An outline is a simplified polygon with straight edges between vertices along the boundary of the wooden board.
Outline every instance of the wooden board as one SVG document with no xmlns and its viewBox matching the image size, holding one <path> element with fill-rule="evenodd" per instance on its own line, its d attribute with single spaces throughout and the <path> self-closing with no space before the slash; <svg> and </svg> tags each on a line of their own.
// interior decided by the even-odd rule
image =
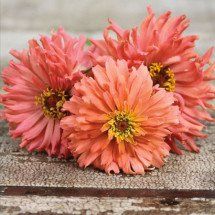
<svg viewBox="0 0 215 215">
<path fill-rule="evenodd" d="M 187 199 L 183 199 L 179 198 L 175 199 L 151 198 L 110 198 L 104 197 L 100 198 L 96 197 L 54 197 L 56 196 L 46 197 L 30 196 L 21 198 L 16 196 L 8 197 L 9 196 L 4 196 L 0 198 L 0 213 L 5 215 L 18 214 L 34 214 L 38 213 L 42 215 L 55 214 L 72 214 L 93 215 L 97 214 L 102 215 L 108 215 L 112 214 L 117 215 L 171 215 L 175 214 L 180 215 L 194 214 L 197 215 L 211 215 L 215 214 L 215 201 L 212 199 L 197 198 Z"/>
<path fill-rule="evenodd" d="M 215 137 L 215 125 L 211 124 L 206 132 L 210 135 L 208 138 L 198 142 L 201 147 L 201 153 L 199 154 L 185 152 L 184 156 L 180 156 L 173 154 L 169 157 L 167 163 L 162 169 L 149 172 L 144 176 L 127 176 L 122 174 L 116 175 L 108 175 L 100 171 L 94 169 L 90 167 L 83 170 L 77 167 L 76 163 L 72 160 L 67 161 L 65 160 L 51 159 L 42 154 L 29 154 L 27 151 L 19 149 L 17 142 L 12 142 L 10 138 L 7 135 L 7 126 L 2 121 L 1 126 L 3 126 L 0 147 L 0 170 L 0 186 L 31 186 L 54 187 L 92 188 L 113 189 L 129 189 L 164 189 L 169 190 L 173 189 L 180 190 L 214 190 L 215 186 L 215 179 L 214 175 L 215 169 L 215 155 L 214 157 L 215 147 L 214 143 Z"/>
<path fill-rule="evenodd" d="M 214 143 L 215 135 L 215 125 L 209 125 L 206 131 L 209 136 L 208 139 L 198 142 L 201 147 L 201 153 L 197 154 L 185 152 L 185 155 L 179 156 L 172 154 L 167 163 L 161 170 L 155 170 L 143 176 L 109 175 L 89 167 L 84 171 L 78 168 L 72 159 L 68 160 L 59 160 L 55 158 L 47 158 L 45 154 L 28 154 L 25 150 L 19 149 L 18 142 L 11 141 L 7 134 L 8 129 L 6 125 L 3 121 L 1 124 L 0 155 L 0 211 L 2 214 L 39 213 L 51 214 L 55 213 L 72 214 L 174 214 L 189 214 L 193 212 L 196 214 L 214 214 L 215 202 L 215 179 L 214 175 L 215 169 L 215 147 Z"/>
</svg>

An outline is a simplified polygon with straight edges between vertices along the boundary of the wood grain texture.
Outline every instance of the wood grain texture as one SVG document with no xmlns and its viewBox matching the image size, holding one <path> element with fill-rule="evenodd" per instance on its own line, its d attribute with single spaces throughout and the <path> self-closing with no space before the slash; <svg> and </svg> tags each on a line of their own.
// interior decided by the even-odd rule
<svg viewBox="0 0 215 215">
<path fill-rule="evenodd" d="M 0 195 L 9 196 L 26 196 L 30 195 L 45 196 L 56 196 L 63 197 L 67 196 L 82 197 L 124 197 L 132 198 L 149 197 L 175 198 L 215 198 L 215 190 L 197 190 L 191 189 L 187 190 L 183 189 L 184 190 L 170 189 L 144 189 L 138 188 L 140 189 L 131 188 L 127 189 L 123 188 L 106 188 L 108 189 L 100 188 L 91 188 L 85 187 L 81 188 L 65 187 L 50 187 L 44 186 L 46 187 L 36 186 L 0 186 Z"/>
<path fill-rule="evenodd" d="M 179 156 L 172 154 L 163 168 L 149 172 L 143 176 L 127 176 L 123 174 L 115 175 L 108 175 L 100 171 L 94 169 L 90 167 L 83 170 L 77 167 L 77 165 L 72 159 L 68 161 L 55 158 L 48 158 L 43 154 L 29 154 L 24 150 L 18 149 L 18 142 L 12 142 L 10 138 L 7 135 L 7 128 L 4 122 L 2 125 L 0 144 L 0 186 L 32 186 L 55 187 L 91 188 L 112 189 L 118 188 L 147 189 L 154 189 L 201 190 L 215 190 L 215 179 L 214 175 L 215 169 L 215 158 L 214 154 L 215 150 L 215 146 L 214 142 L 215 138 L 215 125 L 210 125 L 206 131 L 210 137 L 197 143 L 201 146 L 201 153 L 197 154 L 185 152 L 184 156 Z"/>
<path fill-rule="evenodd" d="M 15 214 L 13 215 L 20 214 L 66 214 L 99 215 L 111 215 L 109 214 L 118 215 L 158 215 L 170 215 L 174 214 L 181 215 L 189 214 L 202 215 L 209 215 L 215 214 L 215 200 L 211 199 L 198 198 L 186 199 L 182 199 L 178 198 L 174 199 L 152 198 L 100 198 L 92 197 L 94 198 L 66 197 L 57 197 L 53 196 L 47 197 L 30 196 L 24 197 L 18 197 L 10 196 L 4 197 L 0 197 L 0 213 L 5 215 Z"/>
</svg>

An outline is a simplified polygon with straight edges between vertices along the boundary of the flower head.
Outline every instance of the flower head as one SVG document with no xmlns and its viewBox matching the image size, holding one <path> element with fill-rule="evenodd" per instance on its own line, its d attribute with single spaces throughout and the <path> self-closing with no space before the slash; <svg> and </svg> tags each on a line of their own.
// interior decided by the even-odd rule
<svg viewBox="0 0 215 215">
<path fill-rule="evenodd" d="M 64 109 L 72 114 L 61 119 L 61 125 L 69 141 L 69 148 L 81 167 L 85 167 L 91 164 L 100 169 L 104 170 L 108 173 L 112 172 L 117 173 L 121 170 L 128 174 L 143 174 L 146 169 L 150 166 L 161 167 L 163 164 L 163 158 L 168 155 L 170 148 L 164 141 L 165 136 L 170 133 L 167 127 L 178 123 L 178 107 L 171 105 L 174 101 L 172 93 L 152 86 L 153 84 L 146 67 L 142 65 L 137 69 L 133 68 L 130 73 L 126 61 L 114 61 L 110 58 L 106 63 L 105 67 L 97 66 L 92 69 L 94 78 L 90 77 L 84 77 L 80 82 L 75 84 L 72 98 L 64 103 Z"/>
<path fill-rule="evenodd" d="M 52 37 L 41 36 L 40 42 L 33 40 L 29 40 L 29 49 L 19 52 L 14 50 L 10 51 L 12 55 L 17 58 L 17 62 L 11 61 L 8 67 L 3 70 L 2 77 L 5 84 L 4 89 L 6 93 L 0 95 L 2 104 L 4 105 L 4 109 L 3 113 L 4 117 L 10 124 L 10 134 L 14 137 L 21 137 L 22 141 L 20 146 L 25 147 L 30 151 L 36 150 L 41 151 L 45 150 L 50 156 L 66 157 L 69 152 L 66 146 L 67 140 L 62 137 L 62 131 L 60 127 L 60 119 L 68 114 L 62 108 L 65 101 L 71 99 L 73 85 L 83 76 L 81 71 L 87 69 L 89 65 L 89 60 L 86 53 L 83 48 L 86 40 L 83 36 L 77 39 L 70 36 L 61 28 L 57 32 L 53 32 Z"/>
<path fill-rule="evenodd" d="M 138 68 L 141 64 L 147 66 L 154 85 L 158 84 L 167 91 L 173 92 L 181 111 L 180 124 L 170 128 L 173 133 L 168 139 L 168 142 L 174 151 L 178 153 L 182 153 L 180 149 L 176 147 L 175 140 L 178 139 L 184 146 L 187 150 L 198 152 L 199 150 L 194 141 L 194 137 L 205 137 L 205 135 L 201 132 L 204 126 L 200 121 L 204 120 L 213 121 L 214 119 L 207 113 L 207 108 L 215 108 L 208 102 L 215 97 L 215 88 L 208 82 L 215 78 L 213 75 L 215 64 L 205 66 L 209 63 L 212 52 L 210 48 L 203 57 L 199 56 L 195 51 L 195 40 L 199 38 L 195 35 L 183 36 L 183 32 L 189 25 L 189 21 L 184 15 L 171 18 L 171 12 L 167 12 L 156 18 L 150 6 L 148 9 L 148 15 L 139 28 L 134 28 L 130 30 L 124 30 L 110 19 L 110 25 L 104 30 L 104 40 L 96 40 L 92 39 L 91 56 L 95 64 L 103 65 L 108 57 L 112 57 L 114 60 L 123 59 L 128 62 L 129 67 L 134 66 Z M 108 34 L 110 32 L 116 34 L 116 37 L 111 36 L 114 34 Z"/>
</svg>

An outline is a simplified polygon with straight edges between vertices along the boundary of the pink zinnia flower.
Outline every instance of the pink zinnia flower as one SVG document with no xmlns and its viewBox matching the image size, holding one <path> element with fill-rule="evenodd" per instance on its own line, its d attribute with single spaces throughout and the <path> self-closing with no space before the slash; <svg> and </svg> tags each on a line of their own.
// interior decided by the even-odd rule
<svg viewBox="0 0 215 215">
<path fill-rule="evenodd" d="M 213 49 L 209 49 L 203 57 L 198 56 L 194 50 L 197 36 L 193 35 L 189 36 L 183 36 L 182 33 L 188 27 L 189 22 L 185 16 L 170 18 L 170 12 L 166 12 L 156 19 L 156 18 L 150 7 L 148 9 L 149 14 L 143 22 L 139 29 L 135 28 L 131 30 L 124 30 L 111 21 L 109 26 L 104 31 L 104 40 L 92 40 L 91 54 L 94 64 L 98 64 L 103 65 L 107 58 L 111 56 L 114 60 L 121 59 L 125 59 L 130 67 L 134 66 L 139 67 L 142 63 L 147 66 L 154 84 L 158 84 L 167 91 L 173 92 L 181 111 L 180 124 L 169 129 L 174 133 L 168 137 L 167 141 L 175 152 L 180 154 L 183 152 L 175 145 L 175 140 L 179 140 L 187 150 L 198 152 L 199 148 L 195 144 L 194 137 L 205 137 L 205 135 L 201 132 L 204 126 L 200 121 L 202 120 L 213 121 L 214 119 L 208 114 L 207 109 L 215 109 L 208 101 L 215 98 L 215 90 L 214 86 L 210 85 L 209 81 L 215 78 L 213 75 L 215 64 L 212 64 L 206 68 L 205 67 L 209 62 Z M 116 38 L 112 37 L 109 31 L 116 34 Z"/>
<path fill-rule="evenodd" d="M 52 34 L 51 38 L 42 35 L 39 43 L 35 40 L 29 40 L 29 49 L 19 52 L 14 50 L 10 51 L 12 55 L 17 58 L 17 62 L 11 61 L 8 67 L 3 70 L 2 77 L 5 84 L 3 88 L 7 93 L 0 95 L 1 102 L 4 106 L 3 116 L 10 123 L 10 133 L 14 138 L 21 137 L 21 147 L 25 147 L 30 151 L 36 150 L 41 151 L 45 150 L 50 156 L 66 157 L 69 152 L 66 146 L 66 139 L 62 139 L 62 131 L 60 127 L 60 119 L 67 114 L 61 109 L 65 101 L 69 100 L 71 96 L 71 90 L 75 82 L 82 76 L 80 71 L 85 69 L 89 66 L 89 62 L 86 53 L 83 49 L 86 40 L 82 36 L 78 39 L 72 37 L 65 33 L 63 29 L 59 28 L 57 32 Z"/>
<path fill-rule="evenodd" d="M 68 144 L 69 148 L 81 167 L 86 167 L 91 164 L 100 169 L 104 170 L 108 173 L 112 172 L 117 173 L 121 170 L 128 174 L 143 174 L 146 169 L 151 166 L 160 167 L 163 165 L 163 158 L 169 154 L 170 147 L 164 141 L 164 137 L 171 132 L 166 128 L 178 122 L 178 107 L 171 106 L 174 101 L 173 94 L 157 87 L 153 88 L 153 84 L 146 67 L 142 65 L 137 69 L 133 68 L 130 73 L 126 61 L 117 61 L 117 64 L 111 59 L 107 61 L 105 68 L 98 65 L 92 69 L 94 78 L 90 77 L 84 77 L 80 82 L 75 84 L 73 96 L 69 101 L 65 102 L 64 107 L 71 115 L 64 117 L 61 121 L 61 125 L 70 142 Z"/>
</svg>

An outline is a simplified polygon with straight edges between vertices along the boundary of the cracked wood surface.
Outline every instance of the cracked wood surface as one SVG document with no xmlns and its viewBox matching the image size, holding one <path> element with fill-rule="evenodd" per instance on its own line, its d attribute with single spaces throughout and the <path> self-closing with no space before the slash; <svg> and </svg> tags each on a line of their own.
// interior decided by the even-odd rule
<svg viewBox="0 0 215 215">
<path fill-rule="evenodd" d="M 63 197 L 40 197 L 36 196 L 24 197 L 13 197 L 9 196 L 7 197 L 0 197 L 0 213 L 6 215 L 15 214 L 34 214 L 39 213 L 44 215 L 51 214 L 64 214 L 103 215 L 113 214 L 116 215 L 153 215 L 151 214 L 168 215 L 176 214 L 180 215 L 191 214 L 196 215 L 215 214 L 215 200 L 211 199 L 198 198 L 186 199 L 178 199 L 170 200 L 172 199 L 152 198 L 99 198 L 95 197 L 91 198 L 69 197 L 71 198 Z"/>
</svg>

